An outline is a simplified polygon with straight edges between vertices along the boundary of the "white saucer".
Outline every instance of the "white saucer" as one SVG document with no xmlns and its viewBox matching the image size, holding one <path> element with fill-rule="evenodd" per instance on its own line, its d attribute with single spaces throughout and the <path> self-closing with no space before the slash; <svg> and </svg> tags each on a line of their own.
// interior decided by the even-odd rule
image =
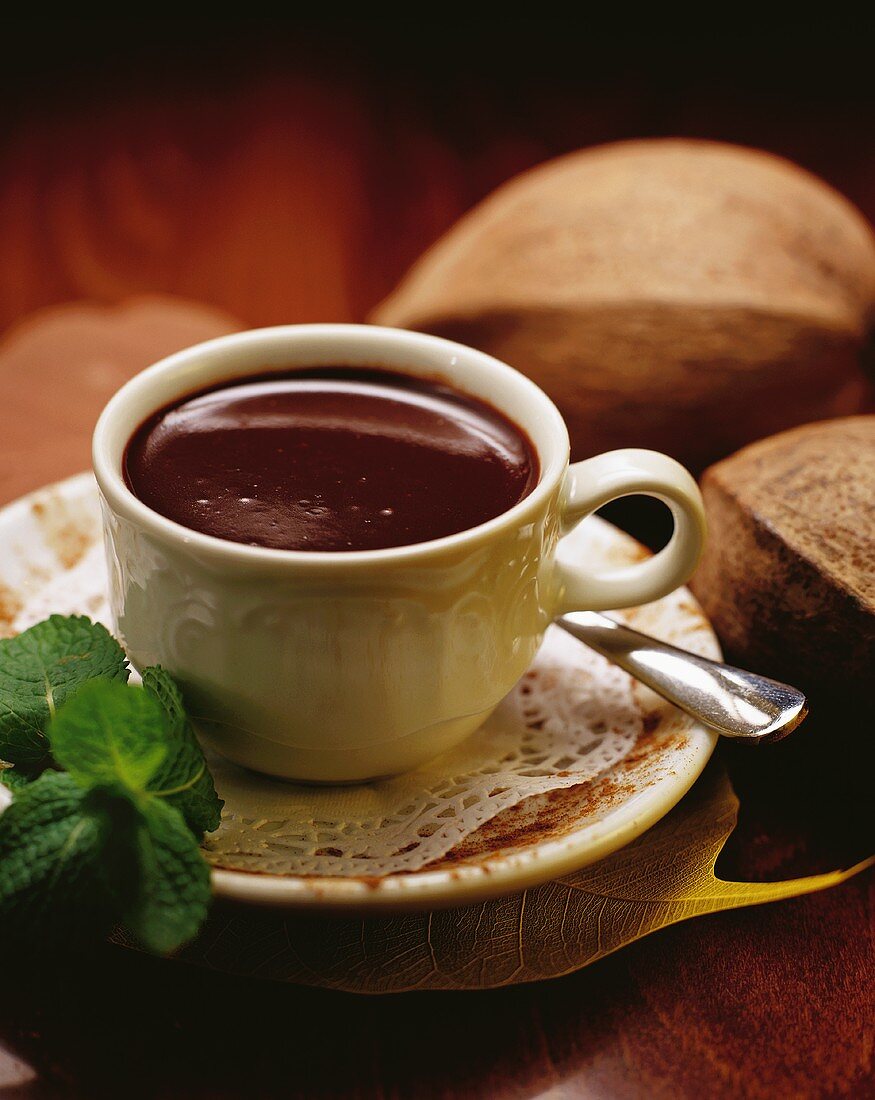
<svg viewBox="0 0 875 1100">
<path fill-rule="evenodd" d="M 522 769 L 519 752 L 515 758 L 516 781 L 505 782 L 493 799 L 480 796 L 478 827 L 455 839 L 450 827 L 436 834 L 435 822 L 465 816 L 466 767 L 476 765 L 481 789 L 489 751 L 496 749 L 495 771 L 504 774 L 513 737 L 525 737 L 532 761 L 540 729 L 553 728 L 573 711 L 554 694 L 575 681 L 558 679 L 552 699 L 558 713 L 525 725 L 521 697 L 508 700 L 470 744 L 401 779 L 340 792 L 321 792 L 258 777 L 212 757 L 217 786 L 226 803 L 222 828 L 204 844 L 217 896 L 262 906 L 354 912 L 416 910 L 455 906 L 515 892 L 562 876 L 604 857 L 630 842 L 672 809 L 703 770 L 715 746 L 717 736 L 617 672 L 610 671 L 613 685 L 620 674 L 626 706 L 636 708 L 634 738 L 612 742 L 613 756 L 594 752 L 590 772 L 558 768 L 565 760 L 550 758 L 538 769 Z M 34 493 L 0 510 L 0 635 L 11 634 L 53 612 L 106 616 L 96 489 L 90 474 L 83 474 Z M 685 589 L 657 603 L 622 614 L 639 629 L 711 657 L 720 657 L 719 646 L 697 603 Z M 569 549 L 617 564 L 639 559 L 645 551 L 626 535 L 596 518 L 580 527 Z M 403 865 L 402 852 L 419 847 L 424 813 L 430 816 L 428 842 L 443 838 L 440 854 L 421 867 Z M 391 826 L 397 854 L 393 861 L 375 859 L 374 866 L 394 869 L 370 874 L 363 871 L 372 840 L 375 852 L 386 847 L 379 832 Z M 333 855 L 342 839 L 313 848 L 326 830 L 336 837 L 355 836 L 344 863 Z M 587 676 L 609 675 L 588 656 Z M 554 782 L 558 789 L 518 797 L 522 792 Z M 399 813 L 386 815 L 385 806 L 397 805 Z M 403 844 L 409 819 L 410 844 Z"/>
</svg>

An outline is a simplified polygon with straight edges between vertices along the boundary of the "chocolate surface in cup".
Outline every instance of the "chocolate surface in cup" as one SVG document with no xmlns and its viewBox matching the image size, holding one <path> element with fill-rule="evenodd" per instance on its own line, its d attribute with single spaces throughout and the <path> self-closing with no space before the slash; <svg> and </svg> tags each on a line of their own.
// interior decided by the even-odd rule
<svg viewBox="0 0 875 1100">
<path fill-rule="evenodd" d="M 195 531 L 228 540 L 279 549 L 323 551 L 368 550 L 407 545 L 450 535 L 476 526 L 507 511 L 534 489 L 540 472 L 534 446 L 523 431 L 492 406 L 436 381 L 376 369 L 322 367 L 238 379 L 188 396 L 150 416 L 135 432 L 125 452 L 124 471 L 128 486 L 141 501 L 159 513 Z"/>
</svg>

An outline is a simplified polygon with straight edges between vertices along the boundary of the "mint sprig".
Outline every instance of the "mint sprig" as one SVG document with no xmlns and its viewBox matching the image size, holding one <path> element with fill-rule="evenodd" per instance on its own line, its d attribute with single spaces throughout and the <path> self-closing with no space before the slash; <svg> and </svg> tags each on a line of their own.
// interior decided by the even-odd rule
<svg viewBox="0 0 875 1100">
<path fill-rule="evenodd" d="M 9 789 L 13 790 L 26 785 L 34 780 L 37 776 L 14 766 L 4 761 L 0 761 L 0 784 L 4 785 Z"/>
<path fill-rule="evenodd" d="M 90 796 L 71 776 L 51 771 L 19 791 L 0 819 L 0 924 L 6 933 L 6 944 L 70 943 L 94 930 L 103 935 L 112 927 L 111 861 L 107 857 L 113 829 L 113 815 L 108 804 Z"/>
<path fill-rule="evenodd" d="M 124 917 L 124 925 L 149 949 L 166 954 L 195 936 L 206 916 L 211 893 L 209 869 L 192 834 L 178 810 L 159 797 L 153 796 L 142 806 L 137 825 L 136 841 L 139 875 L 138 886 Z"/>
<path fill-rule="evenodd" d="M 0 759 L 34 774 L 50 762 L 46 728 L 54 712 L 86 681 L 98 678 L 127 682 L 128 668 L 123 650 L 105 628 L 81 616 L 65 617 L 54 615 L 13 638 L 0 640 Z"/>
<path fill-rule="evenodd" d="M 204 833 L 218 827 L 222 804 L 185 711 L 181 693 L 167 671 L 156 667 L 144 671 L 142 687 L 128 686 L 124 654 L 105 629 L 82 618 L 68 620 L 55 616 L 15 639 L 12 651 L 0 644 L 0 693 L 7 684 L 5 716 L 15 715 L 0 730 L 14 731 L 0 749 L 28 744 L 40 751 L 11 753 L 15 767 L 0 769 L 0 780 L 16 792 L 11 806 L 0 817 L 0 926 L 15 938 L 45 945 L 51 941 L 67 942 L 78 934 L 104 935 L 113 925 L 122 924 L 149 950 L 169 953 L 195 935 L 206 916 L 210 897 L 210 875 L 198 845 Z M 37 667 L 43 675 L 44 692 L 33 689 Z"/>
<path fill-rule="evenodd" d="M 149 791 L 159 794 L 181 811 L 192 832 L 198 837 L 219 827 L 223 802 L 217 795 L 213 780 L 185 709 L 181 692 L 172 677 L 160 665 L 144 669 L 142 680 L 144 688 L 158 700 L 165 714 L 167 755 L 148 783 Z"/>
<path fill-rule="evenodd" d="M 167 756 L 166 729 L 168 724 L 165 712 L 155 697 L 141 688 L 132 688 L 116 683 L 95 680 L 85 684 L 57 713 L 50 725 L 48 734 L 55 762 L 83 786 L 116 785 L 134 795 L 145 792 L 146 786 Z"/>
</svg>

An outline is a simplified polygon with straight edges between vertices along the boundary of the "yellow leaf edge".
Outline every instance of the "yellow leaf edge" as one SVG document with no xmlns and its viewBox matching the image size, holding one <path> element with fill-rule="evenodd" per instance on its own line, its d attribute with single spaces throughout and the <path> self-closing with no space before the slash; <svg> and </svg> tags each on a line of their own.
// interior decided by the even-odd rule
<svg viewBox="0 0 875 1100">
<path fill-rule="evenodd" d="M 750 907 L 812 894 L 840 885 L 875 865 L 875 854 L 862 860 L 848 868 L 799 878 L 764 883 L 713 879 L 725 890 L 706 897 L 688 896 L 683 902 L 695 903 L 690 912 L 659 921 L 637 935 L 595 955 L 583 962 L 569 967 L 543 979 L 535 977 L 527 981 L 550 980 L 572 974 L 649 936 L 666 928 L 698 917 Z M 483 989 L 504 987 L 527 982 L 508 981 L 482 986 Z M 573 889 L 573 885 L 567 882 L 562 884 Z"/>
<path fill-rule="evenodd" d="M 715 873 L 717 861 L 736 828 L 740 802 L 722 760 L 718 759 L 712 762 L 691 790 L 672 812 L 625 848 L 581 872 L 558 879 L 556 885 L 594 895 L 583 883 L 618 862 L 636 859 L 636 848 L 647 848 L 676 816 L 687 816 L 693 822 L 702 808 L 713 817 L 710 823 L 719 833 L 719 838 L 710 855 L 703 858 L 701 877 L 715 886 L 701 894 L 685 893 L 679 898 L 644 898 L 624 897 L 608 892 L 597 895 L 607 901 L 634 906 L 644 906 L 676 911 L 647 925 L 643 920 L 636 935 L 621 940 L 606 949 L 601 947 L 590 957 L 547 975 L 491 983 L 478 987 L 485 990 L 568 976 L 656 932 L 697 917 L 770 903 L 816 893 L 842 884 L 875 865 L 875 853 L 849 867 L 807 876 L 770 882 L 735 881 L 718 877 Z M 721 829 L 721 820 L 729 827 Z"/>
</svg>

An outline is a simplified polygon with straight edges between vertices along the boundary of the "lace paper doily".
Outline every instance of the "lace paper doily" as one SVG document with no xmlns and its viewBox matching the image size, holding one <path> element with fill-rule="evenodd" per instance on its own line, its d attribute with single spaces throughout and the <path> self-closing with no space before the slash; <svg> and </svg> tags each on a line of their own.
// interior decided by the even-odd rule
<svg viewBox="0 0 875 1100">
<path fill-rule="evenodd" d="M 256 776 L 211 754 L 210 763 L 226 805 L 221 828 L 205 840 L 206 857 L 217 867 L 285 875 L 374 876 L 416 871 L 441 858 L 492 818 L 532 796 L 584 784 L 611 770 L 628 755 L 642 732 L 642 715 L 628 676 L 557 628 L 551 628 L 531 669 L 484 726 L 465 743 L 412 773 L 369 785 L 335 788 L 306 787 Z M 17 581 L 18 605 L 4 630 L 14 634 L 53 612 L 88 614 L 109 624 L 105 596 L 105 570 L 94 491 L 83 478 L 75 495 L 69 482 L 48 495 L 30 521 L 40 533 L 41 547 L 26 537 L 28 578 Z M 595 520 L 577 529 L 572 550 L 593 560 L 617 557 L 617 532 Z M 623 540 L 624 553 L 634 555 L 634 543 Z"/>
</svg>

